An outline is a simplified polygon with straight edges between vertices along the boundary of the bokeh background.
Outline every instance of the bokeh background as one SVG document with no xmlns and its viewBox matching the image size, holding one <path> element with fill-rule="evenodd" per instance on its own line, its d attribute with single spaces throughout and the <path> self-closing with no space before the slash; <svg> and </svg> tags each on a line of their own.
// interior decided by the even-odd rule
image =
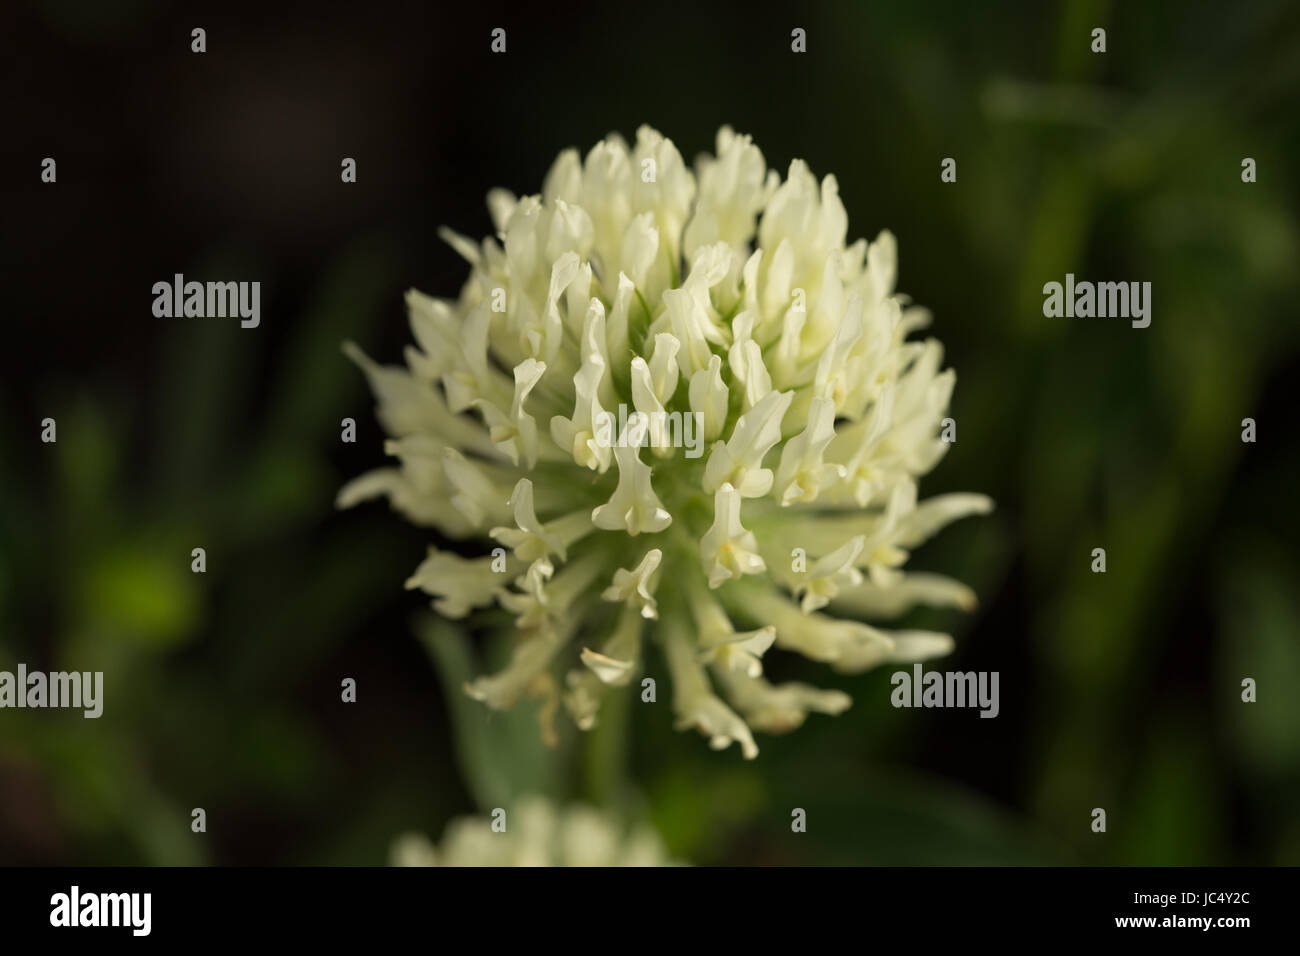
<svg viewBox="0 0 1300 956">
<path fill-rule="evenodd" d="M 1300 281 L 1300 7 L 1286 0 L 1234 4 L 1070 2 L 566 6 L 326 4 L 289 7 L 46 0 L 1 9 L 4 338 L 0 357 L 0 666 L 105 671 L 106 713 L 0 710 L 0 863 L 382 864 L 397 832 L 440 833 L 449 818 L 506 804 L 525 791 L 594 803 L 655 824 L 676 857 L 707 864 L 1300 864 L 1300 521 L 1295 401 Z M 423 598 L 401 588 L 429 541 L 381 505 L 335 513 L 336 488 L 383 459 L 366 384 L 338 347 L 353 338 L 381 361 L 397 361 L 407 338 L 403 290 L 454 295 L 467 271 L 435 229 L 488 234 L 487 189 L 535 192 L 557 151 L 652 123 L 693 159 L 724 122 L 751 134 L 775 168 L 797 157 L 838 176 L 854 239 L 889 227 L 900 239 L 900 288 L 931 309 L 957 378 L 958 442 L 921 491 L 978 490 L 997 499 L 995 515 L 959 523 L 916 554 L 908 567 L 951 574 L 977 588 L 979 610 L 914 615 L 959 639 L 946 668 L 1000 671 L 1001 715 L 891 709 L 889 669 L 847 678 L 781 655 L 774 673 L 848 690 L 854 708 L 761 743 L 754 763 L 671 729 L 670 707 L 629 700 L 593 736 L 567 731 L 558 751 L 542 749 L 532 713 L 489 714 L 457 689 L 501 652 L 484 633 L 435 633 Z M 153 318 L 150 286 L 176 273 L 262 281 L 262 324 Z M 1041 285 L 1064 277 L 1153 282 L 1153 324 L 1043 318 Z M 38 182 L 42 157 L 58 159 L 57 185 Z M 339 183 L 342 157 L 357 158 L 359 183 Z M 338 441 L 343 416 L 359 422 L 357 445 Z M 1107 548 L 1108 574 L 1089 573 L 1092 548 Z M 958 183 L 940 183 L 941 158 L 957 158 Z M 208 833 L 190 833 L 190 808 L 206 808 Z M 339 702 L 341 678 L 358 680 L 358 703 Z M 488 52 L 494 26 L 507 28 L 507 54 Z M 1108 809 L 1108 833 L 1090 832 L 1092 807 Z M 191 574 L 189 552 L 206 547 L 208 573 Z M 791 808 L 807 809 L 808 833 L 790 832 Z M 808 30 L 808 53 L 790 53 L 793 27 Z M 189 52 L 194 26 L 207 29 L 208 53 Z M 57 419 L 58 444 L 39 442 L 44 417 Z M 1093 27 L 1107 29 L 1108 52 L 1088 51 Z M 1259 681 L 1258 703 L 1239 700 L 1246 676 Z M 1258 443 L 1239 440 L 1246 416 L 1258 420 Z M 1258 161 L 1258 183 L 1239 178 L 1245 156 Z"/>
</svg>

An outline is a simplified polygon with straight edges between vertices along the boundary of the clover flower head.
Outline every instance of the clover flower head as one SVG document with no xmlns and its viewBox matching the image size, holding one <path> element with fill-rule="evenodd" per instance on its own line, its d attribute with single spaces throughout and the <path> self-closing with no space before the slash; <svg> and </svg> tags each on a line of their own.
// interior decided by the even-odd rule
<svg viewBox="0 0 1300 956">
<path fill-rule="evenodd" d="M 529 795 L 520 798 L 511 810 L 498 810 L 493 817 L 463 817 L 452 820 L 446 828 L 440 845 L 436 846 L 424 835 L 416 832 L 404 833 L 394 840 L 390 850 L 390 862 L 397 866 L 433 866 L 454 867 L 477 866 L 676 866 L 656 831 L 644 825 L 627 826 L 614 815 L 578 803 L 558 808 L 542 796 Z"/>
<path fill-rule="evenodd" d="M 520 639 L 505 670 L 473 681 L 466 690 L 492 708 L 510 708 L 523 693 L 561 699 L 580 728 L 596 724 L 602 699 L 641 674 L 646 640 L 658 643 L 671 678 L 677 725 L 701 731 L 717 749 L 737 742 L 747 758 L 758 754 L 752 731 L 787 732 L 813 713 L 839 714 L 851 703 L 843 692 L 766 681 L 762 662 L 770 648 L 793 651 L 844 672 L 945 654 L 953 645 L 947 634 L 882 630 L 860 620 L 895 616 L 920 603 L 971 608 L 974 594 L 955 580 L 903 570 L 911 550 L 952 520 L 993 507 L 982 494 L 949 494 L 918 502 L 917 482 L 949 448 L 940 433 L 955 379 L 936 340 L 911 338 L 930 318 L 895 290 L 897 246 L 890 232 L 846 245 L 848 219 L 833 175 L 817 181 L 803 161 L 793 161 L 783 180 L 748 137 L 720 129 L 715 153 L 688 167 L 670 140 L 643 126 L 632 146 L 613 134 L 586 154 L 561 152 L 538 195 L 519 198 L 501 189 L 487 195 L 496 235 L 478 243 L 444 229 L 443 236 L 470 265 L 470 277 L 455 300 L 406 294 L 413 340 L 404 367 L 379 367 L 354 346 L 346 347 L 370 380 L 395 464 L 352 481 L 338 495 L 341 507 L 382 495 L 408 519 L 463 544 L 454 550 L 435 547 L 406 584 L 430 594 L 437 612 L 455 619 L 495 604 L 513 614 Z"/>
</svg>

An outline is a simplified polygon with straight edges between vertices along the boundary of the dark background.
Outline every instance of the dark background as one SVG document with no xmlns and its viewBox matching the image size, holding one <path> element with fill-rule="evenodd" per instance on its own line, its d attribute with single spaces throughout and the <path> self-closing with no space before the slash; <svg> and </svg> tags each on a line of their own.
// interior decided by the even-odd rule
<svg viewBox="0 0 1300 956">
<path fill-rule="evenodd" d="M 1293 4 L 999 3 L 564 6 L 330 4 L 274 7 L 63 2 L 9 4 L 0 13 L 0 72 L 4 87 L 2 284 L 7 326 L 0 366 L 0 665 L 106 671 L 106 714 L 0 711 L 0 863 L 382 863 L 400 830 L 439 834 L 448 819 L 530 790 L 608 805 L 654 822 L 676 855 L 700 863 L 1300 863 L 1300 667 L 1294 390 L 1297 350 L 1300 9 Z M 535 193 L 556 153 L 651 123 L 693 160 L 724 123 L 749 134 L 781 173 L 794 157 L 838 178 L 854 239 L 889 227 L 900 239 L 900 289 L 930 308 L 957 380 L 958 443 L 921 490 L 987 492 L 998 511 L 950 528 L 908 564 L 971 582 L 983 601 L 976 614 L 928 613 L 913 620 L 957 635 L 951 668 L 1000 671 L 1001 715 L 891 709 L 887 670 L 846 678 L 789 659 L 775 673 L 849 690 L 855 707 L 761 744 L 753 764 L 670 729 L 669 708 L 630 702 L 623 729 L 543 753 L 529 715 L 491 715 L 458 694 L 461 645 L 434 665 L 420 639 L 424 600 L 400 587 L 429 541 L 379 504 L 336 514 L 336 488 L 384 459 L 369 393 L 338 345 L 348 338 L 390 363 L 407 343 L 403 290 L 454 296 L 468 270 L 435 234 L 441 224 L 476 238 L 491 231 L 482 197 L 494 186 Z M 174 274 L 262 281 L 262 324 L 154 318 L 151 285 Z M 1153 324 L 1042 317 L 1042 286 L 1064 277 L 1153 282 Z M 339 703 L 339 680 L 357 678 L 359 703 Z M 339 443 L 341 417 L 358 420 L 358 444 Z M 208 573 L 190 574 L 189 551 L 206 547 Z M 190 833 L 190 808 L 207 809 L 208 833 Z M 809 811 L 808 834 L 789 832 L 794 806 Z M 1107 548 L 1108 573 L 1089 573 L 1092 548 Z M 1108 53 L 1088 51 L 1094 26 L 1107 28 Z M 357 159 L 358 183 L 340 183 L 341 158 Z M 958 183 L 940 183 L 942 158 L 957 158 Z M 1107 808 L 1108 833 L 1091 833 L 1091 808 Z M 57 184 L 39 182 L 43 157 L 58 160 Z M 58 444 L 39 442 L 44 417 L 58 420 Z M 1259 703 L 1239 701 L 1245 676 L 1259 681 Z M 1258 183 L 1240 182 L 1242 157 L 1257 159 Z M 190 53 L 191 28 L 207 29 L 207 53 Z M 507 29 L 507 54 L 488 52 L 495 26 Z M 794 26 L 808 30 L 808 53 L 789 51 Z M 1258 443 L 1239 440 L 1245 416 L 1258 420 Z"/>
</svg>

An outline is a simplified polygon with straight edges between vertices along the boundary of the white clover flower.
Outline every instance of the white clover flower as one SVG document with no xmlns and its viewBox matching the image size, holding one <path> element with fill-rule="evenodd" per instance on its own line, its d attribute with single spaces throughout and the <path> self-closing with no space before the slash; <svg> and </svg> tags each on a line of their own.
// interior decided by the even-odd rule
<svg viewBox="0 0 1300 956">
<path fill-rule="evenodd" d="M 494 830 L 491 817 L 464 817 L 453 820 L 447 826 L 440 846 L 435 847 L 423 833 L 405 833 L 395 839 L 390 850 L 390 862 L 396 866 L 676 866 L 657 833 L 646 825 L 625 826 L 614 816 L 579 803 L 558 810 L 547 799 L 527 795 L 504 813 L 503 830 Z"/>
<path fill-rule="evenodd" d="M 381 367 L 347 346 L 370 380 L 396 465 L 353 480 L 339 495 L 340 507 L 381 495 L 412 521 L 464 543 L 473 558 L 434 547 L 406 585 L 432 594 L 438 613 L 458 618 L 495 603 L 515 614 L 520 643 L 506 670 L 470 683 L 468 693 L 495 708 L 510 707 L 522 693 L 560 696 L 580 728 L 594 726 L 604 693 L 631 683 L 641 670 L 647 637 L 659 645 L 672 682 L 678 726 L 697 728 L 719 749 L 737 741 L 746 757 L 758 754 L 750 729 L 789 731 L 813 712 L 838 714 L 851 703 L 844 693 L 764 680 L 762 659 L 770 647 L 791 650 L 845 672 L 942 655 L 952 648 L 947 634 L 880 630 L 857 619 L 895 616 L 920 603 L 971 608 L 975 596 L 957 581 L 903 570 L 910 550 L 954 519 L 992 509 L 984 495 L 952 494 L 917 502 L 917 482 L 948 450 L 938 435 L 955 379 L 936 340 L 908 340 L 930 317 L 895 291 L 896 244 L 890 232 L 846 246 L 847 217 L 832 175 L 819 182 L 796 160 L 783 182 L 748 138 L 722 128 L 715 157 L 702 157 L 692 173 L 669 140 L 643 126 L 633 147 L 612 135 L 581 158 L 571 149 L 556 159 L 539 196 L 516 197 L 498 189 L 487 197 L 498 235 L 479 244 L 445 230 L 443 235 L 471 266 L 470 278 L 455 301 L 407 293 L 414 345 L 404 367 Z"/>
</svg>

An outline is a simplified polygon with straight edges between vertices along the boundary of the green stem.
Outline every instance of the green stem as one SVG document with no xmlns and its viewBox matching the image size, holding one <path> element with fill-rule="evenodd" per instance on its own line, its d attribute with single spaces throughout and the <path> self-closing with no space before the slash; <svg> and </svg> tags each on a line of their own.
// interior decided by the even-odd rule
<svg viewBox="0 0 1300 956">
<path fill-rule="evenodd" d="M 634 682 L 632 686 L 611 688 L 603 698 L 596 726 L 584 735 L 582 752 L 583 794 L 593 806 L 606 807 L 620 803 L 629 787 L 628 766 L 631 706 L 632 697 L 639 693 L 639 685 Z"/>
</svg>

